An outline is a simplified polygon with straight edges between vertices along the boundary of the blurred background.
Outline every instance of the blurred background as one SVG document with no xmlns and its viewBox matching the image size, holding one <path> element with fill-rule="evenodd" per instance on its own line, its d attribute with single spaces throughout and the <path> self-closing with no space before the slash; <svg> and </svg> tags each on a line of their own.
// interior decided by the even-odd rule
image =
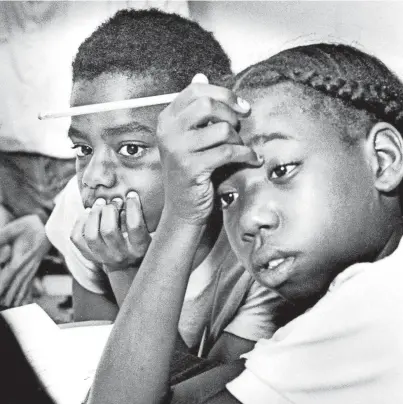
<svg viewBox="0 0 403 404">
<path fill-rule="evenodd" d="M 38 111 L 65 108 L 69 106 L 71 79 L 71 63 L 79 45 L 97 26 L 121 8 L 148 8 L 153 7 L 187 16 L 197 21 L 206 29 L 215 33 L 216 37 L 230 56 L 234 73 L 285 48 L 318 40 L 351 44 L 379 57 L 403 79 L 403 66 L 402 48 L 403 40 L 403 2 L 373 1 L 313 1 L 258 1 L 206 1 L 162 0 L 152 1 L 0 1 L 0 152 L 29 152 L 65 160 L 72 160 L 73 154 L 67 136 L 69 119 L 38 121 Z M 69 296 L 71 289 L 68 275 L 60 273 L 42 283 L 44 294 L 50 296 Z M 54 315 L 62 321 L 69 319 L 58 312 Z M 45 174 L 51 176 L 52 171 Z"/>
</svg>

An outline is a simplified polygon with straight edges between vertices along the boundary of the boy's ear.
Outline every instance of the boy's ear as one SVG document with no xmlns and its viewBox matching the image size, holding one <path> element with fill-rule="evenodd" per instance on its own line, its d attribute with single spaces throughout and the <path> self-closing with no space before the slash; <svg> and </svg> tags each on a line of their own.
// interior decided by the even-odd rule
<svg viewBox="0 0 403 404">
<path fill-rule="evenodd" d="M 384 122 L 379 122 L 373 126 L 367 138 L 368 143 L 371 147 L 372 163 L 374 169 L 375 179 L 375 185 L 378 190 L 382 192 L 390 192 L 396 189 L 403 179 L 403 138 L 399 131 L 393 126 Z"/>
</svg>

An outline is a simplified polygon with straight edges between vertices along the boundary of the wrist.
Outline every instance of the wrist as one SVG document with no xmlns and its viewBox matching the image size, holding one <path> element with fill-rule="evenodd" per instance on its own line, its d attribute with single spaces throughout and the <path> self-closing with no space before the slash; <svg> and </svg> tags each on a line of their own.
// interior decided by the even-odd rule
<svg viewBox="0 0 403 404">
<path fill-rule="evenodd" d="M 177 209 L 173 209 L 165 205 L 159 222 L 157 230 L 160 229 L 160 230 L 164 229 L 164 232 L 182 233 L 197 234 L 202 234 L 206 227 L 207 220 L 196 218 L 198 217 L 191 217 L 186 215 L 178 214 Z"/>
<path fill-rule="evenodd" d="M 192 213 L 192 209 L 181 209 L 181 206 L 178 206 L 169 200 L 164 202 L 164 208 L 162 213 L 160 222 L 165 220 L 167 224 L 171 223 L 186 228 L 193 229 L 191 228 L 197 229 L 204 228 L 208 222 L 211 212 L 207 215 L 203 209 L 199 210 L 195 208 Z"/>
</svg>

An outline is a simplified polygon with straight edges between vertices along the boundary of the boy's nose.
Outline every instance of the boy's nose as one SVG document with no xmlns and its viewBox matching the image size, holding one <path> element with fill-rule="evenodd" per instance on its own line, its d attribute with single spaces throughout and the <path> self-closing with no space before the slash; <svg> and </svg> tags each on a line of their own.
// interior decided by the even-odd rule
<svg viewBox="0 0 403 404">
<path fill-rule="evenodd" d="M 87 186 L 94 189 L 100 186 L 103 186 L 108 188 L 112 187 L 115 183 L 116 176 L 115 172 L 115 168 L 111 161 L 111 158 L 107 156 L 107 151 L 102 153 L 98 153 L 93 155 L 90 162 L 85 169 L 82 179 L 82 182 Z"/>
<path fill-rule="evenodd" d="M 246 203 L 243 204 L 240 219 L 240 227 L 242 240 L 247 242 L 252 241 L 263 230 L 271 232 L 276 230 L 281 222 L 276 208 L 274 203 L 270 198 L 266 191 L 260 191 L 252 194 L 248 194 Z"/>
</svg>

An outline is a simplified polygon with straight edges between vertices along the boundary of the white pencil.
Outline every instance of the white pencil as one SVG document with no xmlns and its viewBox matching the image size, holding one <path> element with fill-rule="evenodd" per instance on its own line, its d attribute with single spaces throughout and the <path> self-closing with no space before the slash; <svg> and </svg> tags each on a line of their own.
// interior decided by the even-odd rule
<svg viewBox="0 0 403 404">
<path fill-rule="evenodd" d="M 74 116 L 95 113 L 124 109 L 130 109 L 163 104 L 169 104 L 175 99 L 178 93 L 172 93 L 170 94 L 166 94 L 141 98 L 96 104 L 74 107 L 65 110 L 55 111 L 50 111 L 42 112 L 37 116 L 40 120 Z"/>
<path fill-rule="evenodd" d="M 140 98 L 104 103 L 95 104 L 69 108 L 69 109 L 57 111 L 48 111 L 39 113 L 38 118 L 40 120 L 74 116 L 94 113 L 125 109 L 131 109 L 150 106 L 154 105 L 169 104 L 177 97 L 179 93 L 172 93 L 160 95 Z M 192 83 L 208 84 L 208 79 L 203 73 L 198 73 L 192 78 Z"/>
</svg>

